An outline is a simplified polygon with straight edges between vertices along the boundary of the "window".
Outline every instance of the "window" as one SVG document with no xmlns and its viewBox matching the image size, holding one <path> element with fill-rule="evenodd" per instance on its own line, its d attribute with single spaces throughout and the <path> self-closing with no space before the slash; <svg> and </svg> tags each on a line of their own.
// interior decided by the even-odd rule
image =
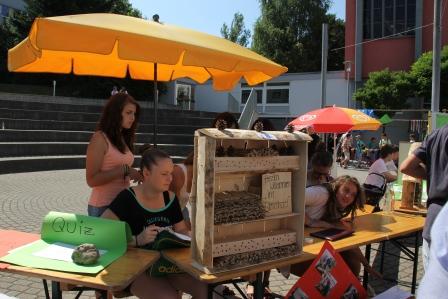
<svg viewBox="0 0 448 299">
<path fill-rule="evenodd" d="M 363 23 L 363 31 L 364 39 L 369 39 L 385 37 L 395 34 L 408 35 L 415 35 L 415 33 L 412 29 L 415 27 L 416 9 L 416 0 L 364 0 Z M 410 32 L 403 32 L 408 30 L 412 30 Z"/>
<path fill-rule="evenodd" d="M 289 104 L 289 89 L 268 89 L 267 92 L 267 96 L 266 103 L 269 104 Z"/>
<path fill-rule="evenodd" d="M 271 83 L 267 83 L 267 88 L 266 103 L 269 104 L 289 104 L 289 82 L 273 82 Z"/>
<path fill-rule="evenodd" d="M 257 100 L 257 104 L 266 105 L 285 105 L 289 105 L 289 82 L 272 82 L 268 83 L 257 85 L 254 89 L 256 93 Z M 241 104 L 246 104 L 247 100 L 249 97 L 251 90 L 248 85 L 243 83 L 241 86 Z M 265 93 L 263 92 L 265 89 Z"/>
<path fill-rule="evenodd" d="M 0 5 L 0 15 L 3 17 L 8 17 L 10 12 L 10 8 L 8 6 L 4 5 Z"/>
<path fill-rule="evenodd" d="M 244 104 L 246 103 L 249 97 L 251 90 L 249 89 L 243 89 L 241 95 L 241 103 Z M 256 93 L 257 100 L 257 104 L 261 104 L 262 102 L 262 90 L 260 89 L 255 89 Z"/>
<path fill-rule="evenodd" d="M 176 90 L 177 88 L 176 95 L 177 100 L 191 100 L 191 85 L 183 84 L 176 84 Z"/>
</svg>

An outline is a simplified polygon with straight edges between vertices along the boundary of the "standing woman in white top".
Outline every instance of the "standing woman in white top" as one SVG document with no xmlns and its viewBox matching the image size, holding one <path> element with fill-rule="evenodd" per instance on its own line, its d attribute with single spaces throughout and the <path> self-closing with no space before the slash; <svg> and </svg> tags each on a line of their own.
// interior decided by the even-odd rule
<svg viewBox="0 0 448 299">
<path fill-rule="evenodd" d="M 194 152 L 191 152 L 182 163 L 176 164 L 174 165 L 173 174 L 172 172 L 173 179 L 170 185 L 169 190 L 175 193 L 179 200 L 182 211 L 183 216 L 188 228 L 191 229 L 191 204 L 189 200 L 192 184 L 193 170 L 193 166 Z"/>
<path fill-rule="evenodd" d="M 382 175 L 385 179 L 387 183 L 395 181 L 397 178 L 397 172 L 392 171 L 388 169 L 387 164 L 394 159 L 397 154 L 394 153 L 396 149 L 391 145 L 387 144 L 382 146 L 380 150 L 380 158 L 375 161 L 370 167 L 364 184 L 374 186 L 380 188 L 382 188 L 384 181 L 379 177 L 375 175 L 369 175 L 373 173 Z"/>
<path fill-rule="evenodd" d="M 345 175 L 336 178 L 333 182 L 306 188 L 305 195 L 305 225 L 310 227 L 333 228 L 338 227 L 343 228 L 352 225 L 348 222 L 353 222 L 358 209 L 363 210 L 365 201 L 364 193 L 358 181 L 355 177 Z M 371 273 L 377 276 L 381 276 L 375 271 L 370 266 L 359 248 L 353 248 L 340 253 L 347 264 L 355 276 L 358 277 L 361 269 L 361 263 Z M 293 265 L 292 272 L 301 276 L 303 270 L 307 270 L 307 266 L 303 264 Z"/>
</svg>

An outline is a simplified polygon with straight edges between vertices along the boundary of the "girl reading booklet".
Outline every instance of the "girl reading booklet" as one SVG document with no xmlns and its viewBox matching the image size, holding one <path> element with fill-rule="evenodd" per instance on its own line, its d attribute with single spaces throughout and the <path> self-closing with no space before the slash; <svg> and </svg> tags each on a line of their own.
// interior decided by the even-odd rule
<svg viewBox="0 0 448 299">
<path fill-rule="evenodd" d="M 170 157 L 165 153 L 155 148 L 146 147 L 143 149 L 140 169 L 143 176 L 143 181 L 140 185 L 123 190 L 115 199 L 101 217 L 124 221 L 128 223 L 134 236 L 132 242 L 128 245 L 156 249 L 152 246 L 157 243 L 159 233 L 166 232 L 167 228 L 171 228 L 175 232 L 185 235 L 191 235 L 184 221 L 178 199 L 173 193 L 168 191 L 172 179 L 173 163 Z M 184 273 L 170 269 L 170 274 L 162 277 L 153 277 L 146 273 L 139 276 L 131 285 L 130 290 L 132 294 L 140 298 L 154 298 L 155 293 L 159 298 L 178 298 L 178 290 L 191 294 L 195 298 L 207 298 L 207 288 L 205 284 Z"/>
</svg>

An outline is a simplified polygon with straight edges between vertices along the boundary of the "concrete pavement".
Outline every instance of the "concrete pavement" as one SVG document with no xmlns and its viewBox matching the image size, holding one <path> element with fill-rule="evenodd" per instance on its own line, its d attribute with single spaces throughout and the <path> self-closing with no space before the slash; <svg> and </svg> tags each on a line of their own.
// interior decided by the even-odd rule
<svg viewBox="0 0 448 299">
<path fill-rule="evenodd" d="M 85 214 L 90 190 L 85 181 L 84 170 L 63 170 L 59 171 L 38 172 L 0 175 L 0 229 L 11 229 L 39 233 L 42 219 L 50 211 L 58 211 Z M 6 274 L 0 272 L 0 293 L 19 298 L 45 298 L 41 280 L 17 275 Z M 410 281 L 412 272 L 412 262 L 402 260 L 399 264 L 396 259 L 387 257 L 385 271 L 387 277 L 394 277 L 401 281 Z M 274 270 L 271 276 L 271 288 L 274 292 L 285 295 L 298 278 L 292 275 L 289 279 L 285 279 Z M 372 281 L 372 284 L 377 292 L 383 291 L 394 284 L 381 281 Z M 343 170 L 362 179 L 367 173 L 350 170 Z M 93 292 L 87 292 L 79 298 L 93 298 Z M 74 298 L 77 293 L 64 293 L 64 298 Z M 418 281 L 420 281 L 423 271 L 420 261 Z M 407 291 L 410 287 L 400 286 Z"/>
</svg>

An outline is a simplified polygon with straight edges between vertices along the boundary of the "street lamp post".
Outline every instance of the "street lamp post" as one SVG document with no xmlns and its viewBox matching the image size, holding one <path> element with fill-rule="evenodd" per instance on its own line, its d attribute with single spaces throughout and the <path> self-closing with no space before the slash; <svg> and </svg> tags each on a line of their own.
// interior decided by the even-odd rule
<svg viewBox="0 0 448 299">
<path fill-rule="evenodd" d="M 347 75 L 347 107 L 350 108 L 350 78 L 351 66 L 352 62 L 348 60 L 343 62 L 344 63 L 345 71 Z"/>
</svg>

